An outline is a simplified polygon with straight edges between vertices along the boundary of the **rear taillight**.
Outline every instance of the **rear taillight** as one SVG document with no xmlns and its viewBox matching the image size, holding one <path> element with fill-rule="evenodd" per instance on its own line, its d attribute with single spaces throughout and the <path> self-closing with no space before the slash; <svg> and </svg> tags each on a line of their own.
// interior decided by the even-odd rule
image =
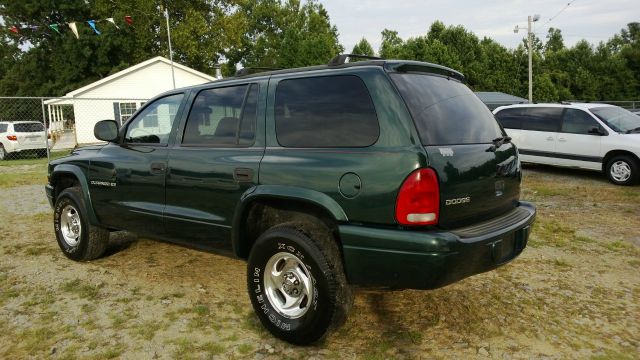
<svg viewBox="0 0 640 360">
<path fill-rule="evenodd" d="M 7 135 L 7 139 L 11 141 L 17 141 L 17 136 L 15 135 Z"/>
<path fill-rule="evenodd" d="M 433 225 L 438 223 L 439 213 L 439 185 L 437 176 L 434 170 L 430 168 L 416 169 L 406 178 L 401 187 L 397 198 L 395 216 L 399 224 L 404 225 Z"/>
</svg>

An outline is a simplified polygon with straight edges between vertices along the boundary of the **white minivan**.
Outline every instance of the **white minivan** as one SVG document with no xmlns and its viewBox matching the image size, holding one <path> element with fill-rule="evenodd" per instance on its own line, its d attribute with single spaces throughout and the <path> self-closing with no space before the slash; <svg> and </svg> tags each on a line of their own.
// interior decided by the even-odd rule
<svg viewBox="0 0 640 360">
<path fill-rule="evenodd" d="M 613 105 L 592 103 L 563 103 L 561 104 L 523 104 L 498 107 L 494 111 L 496 118 L 519 149 L 521 161 L 526 162 L 578 168 L 601 171 L 606 173 L 611 182 L 620 185 L 630 185 L 640 180 L 640 117 L 622 108 Z"/>
</svg>

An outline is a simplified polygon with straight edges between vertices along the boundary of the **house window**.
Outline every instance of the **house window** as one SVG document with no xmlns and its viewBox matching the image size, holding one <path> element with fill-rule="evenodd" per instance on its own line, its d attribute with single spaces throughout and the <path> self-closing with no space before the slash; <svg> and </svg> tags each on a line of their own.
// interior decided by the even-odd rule
<svg viewBox="0 0 640 360">
<path fill-rule="evenodd" d="M 119 103 L 120 111 L 120 115 L 121 123 L 123 123 L 129 119 L 133 114 L 136 111 L 137 107 L 135 102 L 131 102 L 133 103 Z"/>
</svg>

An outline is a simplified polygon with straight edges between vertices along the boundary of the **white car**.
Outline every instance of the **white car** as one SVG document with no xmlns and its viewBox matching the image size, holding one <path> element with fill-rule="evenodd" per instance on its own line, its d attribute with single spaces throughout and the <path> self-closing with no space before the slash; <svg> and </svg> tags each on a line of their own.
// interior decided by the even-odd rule
<svg viewBox="0 0 640 360">
<path fill-rule="evenodd" d="M 33 121 L 0 121 L 0 160 L 6 159 L 12 155 L 22 153 L 34 153 L 42 157 L 46 156 L 46 149 L 48 145 L 48 141 L 44 126 L 41 122 Z"/>
<path fill-rule="evenodd" d="M 613 105 L 592 103 L 572 103 L 568 104 L 524 104 L 498 107 L 493 111 L 496 117 L 518 148 L 522 162 L 536 163 L 601 171 L 606 173 L 611 182 L 620 185 L 630 185 L 640 180 L 640 117 L 622 108 Z"/>
</svg>

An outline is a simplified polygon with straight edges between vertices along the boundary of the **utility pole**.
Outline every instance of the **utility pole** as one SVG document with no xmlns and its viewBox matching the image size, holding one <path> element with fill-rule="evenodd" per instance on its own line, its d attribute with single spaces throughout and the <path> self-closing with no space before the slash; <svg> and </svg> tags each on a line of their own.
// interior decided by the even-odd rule
<svg viewBox="0 0 640 360">
<path fill-rule="evenodd" d="M 528 58 L 528 99 L 529 103 L 533 103 L 532 93 L 533 89 L 532 61 L 533 41 L 533 36 L 532 23 L 537 21 L 540 19 L 540 15 L 528 16 L 527 36 Z M 521 28 L 517 25 L 514 29 L 514 33 L 518 33 Z"/>
<path fill-rule="evenodd" d="M 169 16 L 168 9 L 166 6 L 164 9 L 164 13 L 166 20 L 168 39 L 169 53 L 171 65 L 171 69 L 173 85 L 173 89 L 177 88 L 176 87 L 175 78 L 174 68 L 173 57 L 171 40 L 171 36 L 169 22 Z"/>
</svg>

